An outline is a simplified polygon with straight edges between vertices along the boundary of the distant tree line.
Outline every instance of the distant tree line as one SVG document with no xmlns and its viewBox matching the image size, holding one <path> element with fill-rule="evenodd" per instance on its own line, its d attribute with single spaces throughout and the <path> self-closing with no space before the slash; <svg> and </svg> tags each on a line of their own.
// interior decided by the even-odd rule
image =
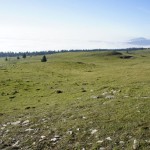
<svg viewBox="0 0 150 150">
<path fill-rule="evenodd" d="M 53 54 L 57 52 L 55 51 L 38 51 L 40 52 L 36 51 L 34 52 L 0 52 L 0 57 L 18 57 L 19 59 L 19 56 L 23 58 L 27 58 L 25 57 L 29 56 L 43 55 L 48 54 Z"/>
<path fill-rule="evenodd" d="M 19 59 L 19 56 L 23 56 L 21 57 L 26 58 L 26 56 L 30 56 L 43 55 L 58 53 L 71 52 L 77 52 L 88 51 L 86 52 L 93 51 L 109 51 L 111 50 L 115 51 L 113 50 L 122 51 L 129 51 L 136 50 L 140 50 L 149 49 L 147 48 L 128 48 L 124 49 L 83 49 L 73 50 L 75 49 L 71 50 L 67 50 L 51 51 L 52 50 L 48 51 L 43 51 L 27 52 L 0 52 L 0 57 L 18 57 Z"/>
</svg>

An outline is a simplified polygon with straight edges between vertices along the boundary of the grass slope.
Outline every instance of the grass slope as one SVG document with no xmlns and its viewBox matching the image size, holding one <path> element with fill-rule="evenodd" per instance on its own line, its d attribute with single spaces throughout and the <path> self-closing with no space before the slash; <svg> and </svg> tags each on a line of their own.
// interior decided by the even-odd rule
<svg viewBox="0 0 150 150">
<path fill-rule="evenodd" d="M 130 150 L 134 145 L 136 149 L 146 150 L 150 149 L 150 85 L 150 51 L 138 51 L 131 54 L 127 54 L 123 51 L 123 55 L 132 55 L 133 57 L 129 59 L 120 59 L 121 55 L 108 52 L 89 52 L 67 53 L 54 54 L 47 56 L 48 61 L 45 63 L 40 62 L 41 56 L 35 56 L 24 59 L 17 60 L 16 58 L 11 58 L 7 61 L 0 59 L 0 138 L 0 149 L 5 149 L 51 150 L 71 150 L 69 149 L 81 150 L 85 149 L 88 150 L 111 149 L 115 150 L 126 149 Z"/>
</svg>

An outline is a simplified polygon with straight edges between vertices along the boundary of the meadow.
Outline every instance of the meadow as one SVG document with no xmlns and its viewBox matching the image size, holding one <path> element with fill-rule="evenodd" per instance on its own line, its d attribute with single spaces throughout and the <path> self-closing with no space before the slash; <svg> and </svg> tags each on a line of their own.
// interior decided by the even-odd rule
<svg viewBox="0 0 150 150">
<path fill-rule="evenodd" d="M 76 52 L 58 53 L 46 56 L 48 61 L 46 62 L 41 62 L 41 56 L 34 56 L 23 59 L 9 58 L 6 62 L 4 58 L 0 58 L 0 149 L 5 150 L 17 149 L 30 150 L 123 150 L 130 150 L 135 149 L 146 150 L 150 149 L 150 50 L 142 50 L 140 51 L 132 51 L 128 53 L 125 51 L 119 53 L 113 52 Z"/>
</svg>

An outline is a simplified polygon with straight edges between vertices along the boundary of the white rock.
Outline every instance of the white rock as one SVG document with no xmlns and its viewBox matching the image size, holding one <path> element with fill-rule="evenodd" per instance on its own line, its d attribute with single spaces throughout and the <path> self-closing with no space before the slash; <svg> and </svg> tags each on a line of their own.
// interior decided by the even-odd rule
<svg viewBox="0 0 150 150">
<path fill-rule="evenodd" d="M 95 129 L 91 131 L 91 134 L 94 134 L 98 131 Z"/>
<path fill-rule="evenodd" d="M 104 141 L 103 140 L 99 140 L 99 141 L 96 142 L 98 143 L 103 143 Z"/>
<path fill-rule="evenodd" d="M 113 99 L 115 97 L 112 95 L 108 95 L 104 98 L 107 99 Z"/>
<path fill-rule="evenodd" d="M 49 141 L 55 142 L 59 140 L 60 138 L 60 136 L 59 135 L 55 135 L 54 138 L 53 138 Z"/>
<path fill-rule="evenodd" d="M 130 97 L 126 95 L 123 97 L 127 98 Z"/>
<path fill-rule="evenodd" d="M 43 139 L 47 136 L 41 136 L 42 140 Z"/>
<path fill-rule="evenodd" d="M 145 142 L 150 143 L 150 140 L 145 140 Z"/>
<path fill-rule="evenodd" d="M 135 139 L 133 143 L 133 149 L 136 150 L 138 149 L 139 145 L 138 141 Z"/>
<path fill-rule="evenodd" d="M 83 116 L 82 118 L 85 119 L 87 118 Z"/>
<path fill-rule="evenodd" d="M 103 96 L 105 96 L 109 93 L 107 92 L 102 93 Z"/>
<path fill-rule="evenodd" d="M 72 135 L 73 131 L 67 131 L 68 134 Z"/>
<path fill-rule="evenodd" d="M 129 139 L 133 138 L 131 137 L 133 136 L 129 136 Z"/>
<path fill-rule="evenodd" d="M 92 99 L 97 99 L 99 97 L 95 96 L 91 96 Z"/>
<path fill-rule="evenodd" d="M 23 125 L 28 124 L 29 124 L 29 122 L 31 121 L 27 120 L 22 123 Z"/>
<path fill-rule="evenodd" d="M 19 141 L 18 141 L 11 146 L 14 147 L 18 146 Z"/>
<path fill-rule="evenodd" d="M 77 131 L 80 131 L 80 128 L 77 128 Z"/>
<path fill-rule="evenodd" d="M 102 147 L 101 146 L 99 150 L 106 150 L 106 148 Z"/>
<path fill-rule="evenodd" d="M 52 138 L 51 141 L 54 142 L 58 140 L 58 138 Z"/>
<path fill-rule="evenodd" d="M 7 130 L 5 132 L 7 133 L 11 130 Z"/>
<path fill-rule="evenodd" d="M 115 90 L 111 90 L 112 94 L 116 94 L 118 92 Z"/>
<path fill-rule="evenodd" d="M 56 138 L 60 138 L 60 136 L 58 135 L 53 136 Z"/>
<path fill-rule="evenodd" d="M 6 127 L 1 127 L 1 130 L 4 130 L 5 128 Z"/>
<path fill-rule="evenodd" d="M 12 122 L 11 125 L 16 125 L 20 124 L 21 121 L 15 121 L 17 122 Z"/>
<path fill-rule="evenodd" d="M 124 141 L 120 141 L 120 142 L 118 143 L 122 145 L 126 143 Z"/>
<path fill-rule="evenodd" d="M 107 137 L 106 140 L 111 141 L 113 140 L 109 137 Z"/>
<path fill-rule="evenodd" d="M 35 129 L 28 128 L 30 129 L 26 129 L 25 131 L 33 131 Z"/>
</svg>

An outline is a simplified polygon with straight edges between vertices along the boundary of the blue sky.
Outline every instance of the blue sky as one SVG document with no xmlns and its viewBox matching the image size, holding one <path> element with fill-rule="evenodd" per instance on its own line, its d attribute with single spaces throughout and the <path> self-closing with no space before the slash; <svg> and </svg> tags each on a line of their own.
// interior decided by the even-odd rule
<svg viewBox="0 0 150 150">
<path fill-rule="evenodd" d="M 148 0 L 0 0 L 0 51 L 19 51 L 50 50 L 73 49 L 81 49 L 104 48 L 122 48 L 139 46 L 144 47 L 150 47 L 150 16 L 150 9 L 149 11 L 150 1 Z M 140 44 L 136 44 L 140 40 Z"/>
</svg>

